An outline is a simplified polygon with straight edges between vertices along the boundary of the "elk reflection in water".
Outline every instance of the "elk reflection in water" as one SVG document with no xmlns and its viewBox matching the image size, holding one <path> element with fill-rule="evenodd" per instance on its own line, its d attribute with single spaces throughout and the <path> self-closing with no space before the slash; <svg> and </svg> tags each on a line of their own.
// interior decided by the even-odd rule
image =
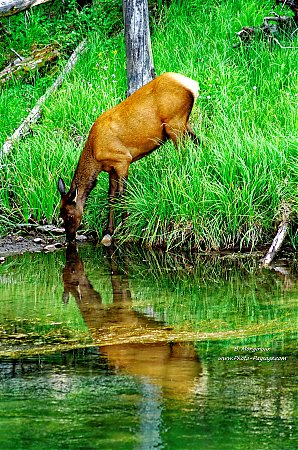
<svg viewBox="0 0 298 450">
<path fill-rule="evenodd" d="M 160 387 L 166 396 L 184 399 L 196 391 L 204 390 L 206 376 L 192 344 L 188 343 L 172 343 L 162 342 L 146 343 L 146 336 L 154 334 L 154 331 L 163 329 L 170 330 L 163 323 L 145 314 L 135 311 L 132 307 L 131 294 L 127 277 L 120 273 L 117 257 L 112 248 L 107 250 L 109 259 L 113 300 L 112 304 L 104 305 L 100 294 L 94 289 L 85 272 L 83 263 L 74 244 L 69 244 L 66 251 L 66 262 L 63 272 L 64 291 L 63 300 L 66 304 L 70 293 L 74 297 L 84 320 L 90 331 L 95 343 L 103 340 L 107 336 L 112 338 L 105 345 L 100 347 L 100 352 L 111 367 L 121 370 L 128 374 L 147 379 L 151 383 Z M 138 337 L 132 344 L 127 342 L 132 334 Z"/>
</svg>

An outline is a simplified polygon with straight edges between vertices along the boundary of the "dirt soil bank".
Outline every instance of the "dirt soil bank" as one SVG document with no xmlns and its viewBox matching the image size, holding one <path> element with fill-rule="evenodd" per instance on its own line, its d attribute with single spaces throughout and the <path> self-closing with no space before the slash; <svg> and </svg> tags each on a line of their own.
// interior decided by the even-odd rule
<svg viewBox="0 0 298 450">
<path fill-rule="evenodd" d="M 22 254 L 26 252 L 31 252 L 52 251 L 64 245 L 65 239 L 61 237 L 57 238 L 37 234 L 33 237 L 34 236 L 25 236 L 13 235 L 11 234 L 3 238 L 0 238 L 0 257 L 4 257 L 9 256 L 15 254 Z"/>
<path fill-rule="evenodd" d="M 6 257 L 13 255 L 22 254 L 26 252 L 34 253 L 35 252 L 52 252 L 58 249 L 66 246 L 66 242 L 64 229 L 55 227 L 50 224 L 45 226 L 40 226 L 29 229 L 21 229 L 4 237 L 0 237 L 0 264 L 5 262 Z M 204 253 L 198 253 L 198 255 L 205 256 L 212 256 L 216 255 L 222 259 L 237 260 L 255 259 L 260 261 L 260 265 L 264 256 L 268 250 L 268 245 L 255 251 L 248 251 L 230 250 L 218 252 Z M 289 266 L 295 266 L 291 268 L 297 273 L 297 267 L 298 255 L 290 248 L 284 247 L 278 254 L 274 261 L 271 265 L 271 269 L 273 269 L 284 274 L 288 273 Z M 84 235 L 78 235 L 76 240 L 78 244 L 85 242 L 95 242 L 94 238 L 90 237 L 88 238 Z"/>
<path fill-rule="evenodd" d="M 0 237 L 0 257 L 3 261 L 8 256 L 18 254 L 22 254 L 26 252 L 42 252 L 40 251 L 49 252 L 54 251 L 66 245 L 64 230 L 50 226 L 42 226 L 44 227 L 39 227 L 29 230 L 19 230 L 4 237 Z M 87 240 L 86 236 L 80 235 L 82 236 L 78 236 L 78 241 L 82 241 Z"/>
</svg>

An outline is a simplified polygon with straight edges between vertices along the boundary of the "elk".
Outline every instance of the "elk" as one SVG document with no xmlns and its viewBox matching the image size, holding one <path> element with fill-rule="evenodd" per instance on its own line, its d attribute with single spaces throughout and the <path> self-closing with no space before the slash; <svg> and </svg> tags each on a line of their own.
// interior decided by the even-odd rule
<svg viewBox="0 0 298 450">
<path fill-rule="evenodd" d="M 102 171 L 109 172 L 109 210 L 107 227 L 103 235 L 102 244 L 111 245 L 114 229 L 114 205 L 116 196 L 124 196 L 125 188 L 130 164 L 149 154 L 170 138 L 177 148 L 177 143 L 183 136 L 189 136 L 195 143 L 199 143 L 199 139 L 190 127 L 189 118 L 193 105 L 198 95 L 199 85 L 196 81 L 177 73 L 164 73 L 139 89 L 119 104 L 100 115 L 92 126 L 78 163 L 69 191 L 67 193 L 63 179 L 59 178 L 58 183 L 58 189 L 61 195 L 60 214 L 63 220 L 66 233 L 66 239 L 71 242 L 75 240 L 76 232 L 80 225 L 86 199 L 95 185 L 98 174 Z M 126 219 L 125 211 L 122 218 Z"/>
</svg>

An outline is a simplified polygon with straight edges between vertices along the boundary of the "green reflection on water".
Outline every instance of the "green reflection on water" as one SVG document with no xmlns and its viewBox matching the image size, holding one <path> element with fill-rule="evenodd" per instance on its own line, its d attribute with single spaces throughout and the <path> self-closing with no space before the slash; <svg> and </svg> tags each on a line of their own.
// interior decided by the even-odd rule
<svg viewBox="0 0 298 450">
<path fill-rule="evenodd" d="M 0 268 L 0 447 L 6 449 L 173 449 L 290 449 L 298 447 L 296 424 L 297 412 L 297 278 L 294 273 L 285 275 L 259 269 L 257 261 L 223 259 L 217 256 L 207 259 L 125 251 L 109 252 L 101 247 L 81 246 L 78 254 L 75 248 L 51 254 L 29 254 L 9 258 Z M 67 347 L 72 351 L 56 352 Z"/>
<path fill-rule="evenodd" d="M 83 246 L 78 253 L 73 249 L 69 250 L 66 259 L 64 250 L 53 254 L 28 254 L 9 258 L 0 268 L 0 288 L 1 302 L 0 321 L 1 355 L 14 349 L 20 353 L 27 349 L 46 347 L 50 350 L 52 346 L 77 346 L 95 343 L 104 344 L 127 342 L 181 341 L 207 339 L 241 338 L 258 335 L 296 331 L 298 322 L 296 302 L 297 296 L 297 278 L 294 274 L 284 276 L 259 268 L 256 260 L 226 260 L 217 256 L 212 258 L 187 258 L 182 255 L 176 258 L 154 253 L 131 253 L 122 249 L 110 254 L 105 249 Z"/>
<path fill-rule="evenodd" d="M 166 389 L 157 382 L 147 377 L 134 375 L 113 366 L 100 349 L 74 351 L 43 357 L 17 360 L 1 359 L 0 394 L 0 448 L 9 450 L 14 449 L 152 449 L 156 448 L 179 449 L 254 449 L 276 450 L 297 448 L 297 411 L 298 399 L 295 360 L 290 354 L 286 363 L 269 364 L 241 363 L 237 361 L 232 363 L 223 363 L 213 356 L 213 351 L 203 352 L 198 363 L 201 369 L 193 381 L 193 388 L 190 396 L 180 396 L 173 385 L 171 389 Z M 216 354 L 221 351 L 216 347 L 221 344 L 212 341 L 212 348 Z"/>
</svg>

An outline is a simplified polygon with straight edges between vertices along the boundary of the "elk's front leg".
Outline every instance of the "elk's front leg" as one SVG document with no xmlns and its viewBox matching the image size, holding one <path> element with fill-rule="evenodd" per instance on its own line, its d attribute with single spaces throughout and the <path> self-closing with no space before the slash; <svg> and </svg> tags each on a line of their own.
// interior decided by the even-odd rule
<svg viewBox="0 0 298 450">
<path fill-rule="evenodd" d="M 109 207 L 108 220 L 107 227 L 103 234 L 102 243 L 103 245 L 107 246 L 111 245 L 112 240 L 112 236 L 114 232 L 114 209 L 116 197 L 116 195 L 118 191 L 118 177 L 116 172 L 113 168 L 109 174 L 109 188 L 108 199 Z"/>
</svg>

